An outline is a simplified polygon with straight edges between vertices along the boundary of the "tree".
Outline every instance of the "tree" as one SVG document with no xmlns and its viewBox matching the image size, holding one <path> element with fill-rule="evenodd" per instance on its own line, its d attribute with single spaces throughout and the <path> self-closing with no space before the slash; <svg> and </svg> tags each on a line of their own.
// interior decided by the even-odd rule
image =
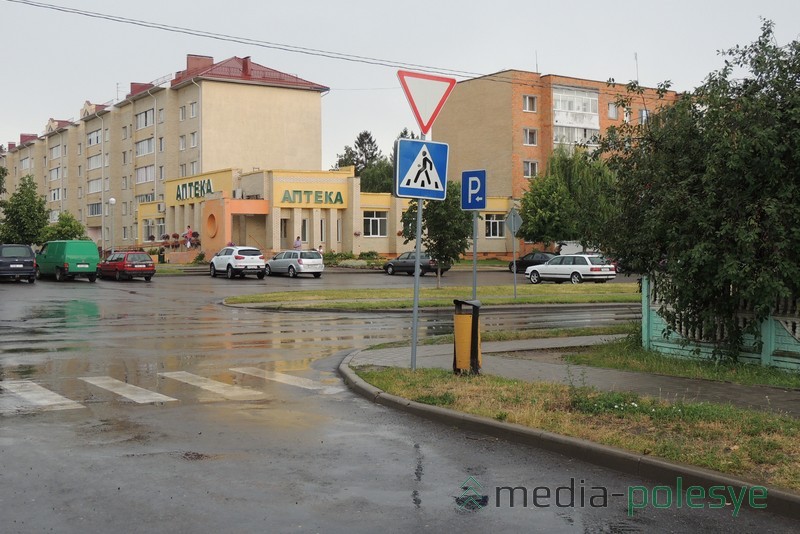
<svg viewBox="0 0 800 534">
<path fill-rule="evenodd" d="M 557 149 L 549 159 L 546 174 L 542 177 L 534 177 L 530 179 L 528 191 L 523 194 L 521 212 L 523 223 L 518 234 L 526 240 L 548 244 L 559 241 L 579 241 L 584 249 L 600 247 L 601 233 L 614 210 L 611 203 L 613 175 L 603 161 L 590 159 L 586 151 L 577 146 L 571 153 L 562 148 Z"/>
<path fill-rule="evenodd" d="M 653 275 L 663 305 L 659 311 L 673 330 L 681 326 L 701 333 L 700 337 L 717 345 L 717 355 L 737 356 L 746 333 L 759 337 L 759 326 L 780 297 L 797 297 L 800 291 L 800 180 L 796 179 L 800 161 L 800 92 L 796 91 L 800 70 L 800 44 L 796 40 L 784 47 L 775 44 L 772 22 L 764 21 L 760 37 L 754 43 L 724 51 L 725 66 L 710 75 L 694 93 L 683 95 L 674 105 L 653 113 L 645 124 L 632 124 L 608 131 L 600 146 L 618 177 L 616 192 L 620 215 L 607 238 L 607 245 L 638 271 Z M 753 319 L 742 322 L 737 315 L 744 303 Z"/>
<path fill-rule="evenodd" d="M 0 195 L 6 193 L 5 182 L 7 174 L 7 168 L 3 167 L 0 167 Z"/>
<path fill-rule="evenodd" d="M 472 235 L 472 215 L 468 212 L 461 209 L 461 198 L 460 183 L 448 182 L 445 200 L 426 200 L 423 205 L 422 222 L 422 248 L 440 265 L 447 263 L 451 264 L 459 260 L 469 246 Z M 409 202 L 409 208 L 402 214 L 403 234 L 405 244 L 416 239 L 416 225 L 418 205 L 419 200 L 414 199 Z M 441 287 L 441 271 L 437 269 L 437 288 Z"/>
<path fill-rule="evenodd" d="M 356 175 L 360 176 L 363 170 L 376 162 L 381 156 L 381 152 L 371 133 L 365 130 L 359 133 L 354 143 L 354 147 L 345 146 L 343 154 L 337 154 L 337 162 L 335 168 L 338 169 L 350 165 L 355 166 Z"/>
<path fill-rule="evenodd" d="M 0 207 L 3 211 L 4 219 L 0 225 L 0 240 L 7 243 L 38 244 L 42 229 L 48 224 L 48 215 L 45 198 L 38 194 L 36 184 L 32 176 L 28 175 L 21 179 L 15 191 L 8 200 L 0 200 Z"/>
<path fill-rule="evenodd" d="M 361 181 L 361 192 L 390 193 L 393 191 L 394 181 L 394 167 L 392 162 L 385 157 L 381 157 L 372 164 L 364 169 L 360 175 Z"/>
<path fill-rule="evenodd" d="M 86 233 L 86 229 L 83 224 L 78 221 L 71 213 L 65 211 L 60 213 L 57 221 L 55 224 L 44 227 L 41 233 L 40 240 L 41 243 L 54 240 L 89 239 Z"/>
</svg>

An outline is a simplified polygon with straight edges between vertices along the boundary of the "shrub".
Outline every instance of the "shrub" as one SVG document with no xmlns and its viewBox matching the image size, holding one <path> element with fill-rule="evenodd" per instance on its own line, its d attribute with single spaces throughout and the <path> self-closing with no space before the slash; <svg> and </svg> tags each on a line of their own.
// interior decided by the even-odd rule
<svg viewBox="0 0 800 534">
<path fill-rule="evenodd" d="M 358 257 L 359 260 L 376 260 L 380 258 L 379 254 L 375 251 L 369 251 L 365 252 L 361 252 Z"/>
<path fill-rule="evenodd" d="M 195 256 L 191 263 L 197 265 L 206 263 L 205 258 L 205 253 L 202 251 Z"/>
</svg>

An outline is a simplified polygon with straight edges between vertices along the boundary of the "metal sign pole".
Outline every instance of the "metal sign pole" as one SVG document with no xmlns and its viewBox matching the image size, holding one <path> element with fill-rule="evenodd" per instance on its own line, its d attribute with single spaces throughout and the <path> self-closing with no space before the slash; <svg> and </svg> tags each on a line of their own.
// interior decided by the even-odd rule
<svg viewBox="0 0 800 534">
<path fill-rule="evenodd" d="M 420 259 L 421 253 L 421 243 L 423 198 L 418 198 L 416 229 L 415 262 L 414 287 L 412 321 L 412 337 L 411 368 L 412 372 L 416 370 L 416 361 L 418 337 L 419 294 L 421 263 Z M 425 141 L 425 133 L 421 133 L 420 140 Z"/>
<path fill-rule="evenodd" d="M 476 288 L 477 286 L 477 245 L 478 223 L 478 216 L 477 211 L 473 211 L 473 276 L 472 299 L 477 300 Z"/>
</svg>

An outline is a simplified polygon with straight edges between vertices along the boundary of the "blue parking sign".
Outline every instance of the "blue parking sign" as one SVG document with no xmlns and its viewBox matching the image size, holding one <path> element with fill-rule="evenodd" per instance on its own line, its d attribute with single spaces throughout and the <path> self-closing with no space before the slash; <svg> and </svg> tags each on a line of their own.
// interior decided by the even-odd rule
<svg viewBox="0 0 800 534">
<path fill-rule="evenodd" d="M 466 211 L 480 211 L 486 209 L 486 169 L 482 170 L 462 171 L 461 208 Z"/>
</svg>

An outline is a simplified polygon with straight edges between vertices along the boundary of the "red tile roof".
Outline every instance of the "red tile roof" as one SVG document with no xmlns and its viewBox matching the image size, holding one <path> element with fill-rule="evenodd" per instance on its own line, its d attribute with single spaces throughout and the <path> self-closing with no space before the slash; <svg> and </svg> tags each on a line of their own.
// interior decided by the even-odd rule
<svg viewBox="0 0 800 534">
<path fill-rule="evenodd" d="M 193 79 L 197 78 L 239 81 L 256 84 L 310 90 L 324 92 L 329 90 L 328 87 L 302 79 L 296 76 L 277 71 L 252 62 L 249 56 L 244 58 L 233 57 L 218 63 L 202 65 L 196 68 L 177 72 L 171 83 L 172 88 L 189 83 Z"/>
</svg>

